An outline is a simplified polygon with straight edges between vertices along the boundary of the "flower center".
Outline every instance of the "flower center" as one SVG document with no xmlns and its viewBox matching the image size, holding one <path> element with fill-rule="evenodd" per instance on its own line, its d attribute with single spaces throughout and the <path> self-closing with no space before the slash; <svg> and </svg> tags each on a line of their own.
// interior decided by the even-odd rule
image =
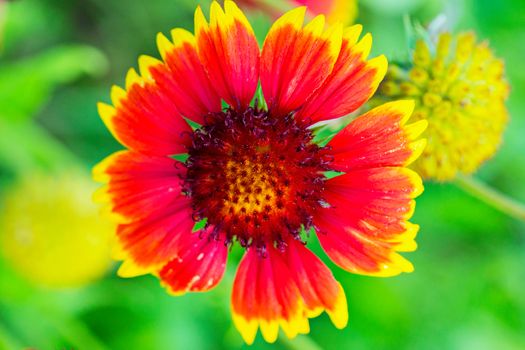
<svg viewBox="0 0 525 350">
<path fill-rule="evenodd" d="M 292 116 L 281 118 L 272 118 L 266 111 L 250 108 L 242 113 L 229 109 L 224 112 L 211 115 L 208 122 L 193 133 L 193 142 L 188 151 L 187 174 L 185 181 L 185 192 L 191 197 L 195 220 L 207 219 L 207 223 L 225 234 L 228 244 L 236 238 L 244 248 L 253 245 L 263 251 L 267 244 L 282 245 L 286 234 L 290 234 L 298 238 L 302 228 L 309 229 L 312 225 L 312 214 L 323 204 L 322 195 L 325 178 L 323 172 L 330 170 L 330 158 L 324 150 L 312 142 L 312 134 L 307 128 L 295 122 Z"/>
</svg>

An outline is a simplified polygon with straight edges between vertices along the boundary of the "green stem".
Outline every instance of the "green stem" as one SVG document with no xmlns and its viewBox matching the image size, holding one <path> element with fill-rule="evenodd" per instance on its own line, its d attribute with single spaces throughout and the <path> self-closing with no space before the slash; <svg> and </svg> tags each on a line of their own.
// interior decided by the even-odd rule
<svg viewBox="0 0 525 350">
<path fill-rule="evenodd" d="M 525 220 L 525 206 L 517 201 L 499 192 L 480 181 L 469 176 L 458 175 L 456 178 L 455 183 L 466 192 L 488 204 L 498 210 L 510 216 L 523 220 Z"/>
</svg>

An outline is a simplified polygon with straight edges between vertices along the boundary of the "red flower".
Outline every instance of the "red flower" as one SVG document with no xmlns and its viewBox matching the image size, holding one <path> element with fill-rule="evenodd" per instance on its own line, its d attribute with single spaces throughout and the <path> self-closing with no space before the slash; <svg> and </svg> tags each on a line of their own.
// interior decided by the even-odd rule
<svg viewBox="0 0 525 350">
<path fill-rule="evenodd" d="M 276 18 L 286 10 L 296 6 L 306 6 L 308 10 L 307 14 L 313 17 L 320 14 L 325 14 L 328 23 L 333 23 L 340 22 L 346 25 L 352 24 L 356 19 L 358 12 L 358 0 L 285 0 L 281 1 L 265 0 L 238 0 L 237 3 L 243 8 L 250 10 L 258 10 L 271 17 Z"/>
<path fill-rule="evenodd" d="M 128 150 L 117 152 L 94 168 L 95 178 L 107 184 L 97 196 L 108 203 L 108 212 L 120 221 L 116 232 L 121 250 L 118 258 L 124 260 L 118 274 L 128 277 L 146 273 L 156 274 L 170 291 L 176 294 L 208 290 L 216 286 L 224 273 L 229 246 L 236 241 L 247 249 L 234 281 L 232 300 L 233 320 L 247 343 L 252 343 L 259 327 L 264 338 L 272 343 L 276 338 L 280 326 L 289 337 L 308 332 L 308 319 L 326 311 L 338 328 L 347 324 L 347 310 L 344 292 L 327 267 L 305 245 L 303 232 L 315 228 L 322 246 L 330 258 L 343 269 L 360 274 L 389 276 L 412 271 L 413 267 L 396 252 L 414 250 L 417 226 L 407 222 L 414 209 L 414 199 L 422 190 L 420 177 L 405 167 L 421 153 L 424 142 L 415 140 L 425 127 L 425 122 L 405 125 L 414 103 L 403 101 L 383 105 L 356 119 L 322 148 L 312 141 L 311 124 L 346 115 L 356 110 L 373 94 L 385 73 L 387 63 L 383 56 L 367 60 L 372 38 L 367 34 L 357 43 L 361 27 L 355 26 L 343 30 L 338 24 L 325 30 L 323 17 L 319 16 L 303 27 L 305 7 L 290 11 L 274 23 L 260 51 L 251 27 L 242 13 L 232 1 L 226 1 L 224 11 L 215 1 L 211 6 L 211 19 L 208 23 L 199 7 L 195 15 L 195 36 L 181 29 L 172 30 L 172 42 L 159 33 L 158 42 L 163 61 L 144 56 L 139 57 L 140 76 L 131 68 L 126 79 L 126 90 L 114 86 L 111 95 L 113 105 L 99 104 L 100 115 L 113 134 Z M 251 107 L 259 80 L 268 108 Z M 192 233 L 195 222 L 207 219 L 206 227 Z M 337 171 L 343 174 L 330 179 L 324 176 L 327 171 Z"/>
</svg>

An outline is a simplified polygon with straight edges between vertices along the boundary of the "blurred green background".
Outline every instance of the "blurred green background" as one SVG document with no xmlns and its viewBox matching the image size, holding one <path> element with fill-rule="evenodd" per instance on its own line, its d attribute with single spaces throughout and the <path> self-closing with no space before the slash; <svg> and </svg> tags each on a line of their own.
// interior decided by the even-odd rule
<svg viewBox="0 0 525 350">
<path fill-rule="evenodd" d="M 5 198 L 16 198 L 30 204 L 36 200 L 24 191 L 15 192 L 21 178 L 31 178 L 35 173 L 56 174 L 63 168 L 79 167 L 85 176 L 93 165 L 112 152 L 121 148 L 105 129 L 97 114 L 96 101 L 108 101 L 111 84 L 123 85 L 127 68 L 136 65 L 137 56 L 144 53 L 156 56 L 155 35 L 177 26 L 193 30 L 193 12 L 198 1 L 142 0 L 21 0 L 2 4 L 0 23 L 5 21 L 0 44 L 0 215 L 5 223 L 31 213 L 12 213 Z M 335 329 L 325 314 L 311 321 L 310 339 L 323 349 L 525 349 L 525 224 L 509 217 L 474 199 L 451 184 L 427 184 L 425 192 L 418 200 L 414 222 L 421 225 L 417 252 L 405 254 L 415 265 L 415 273 L 388 279 L 381 279 L 347 274 L 325 259 L 347 292 L 350 323 L 344 331 Z M 82 288 L 49 288 L 27 280 L 19 274 L 11 261 L 0 259 L 0 349 L 231 349 L 246 348 L 232 324 L 229 309 L 229 296 L 235 267 L 241 252 L 236 250 L 230 259 L 227 274 L 219 287 L 208 293 L 171 297 L 151 275 L 127 280 L 116 277 L 114 266 L 102 278 Z M 425 24 L 441 13 L 446 13 L 453 31 L 472 29 L 489 41 L 497 56 L 505 60 L 512 91 L 508 103 L 511 119 L 501 150 L 476 176 L 505 193 L 525 202 L 525 71 L 522 66 L 525 55 L 525 2 L 521 0 L 361 0 L 359 21 L 374 37 L 374 54 L 385 53 L 390 58 L 404 57 L 407 47 L 402 18 L 406 13 Z M 254 348 L 301 348 L 306 340 L 282 341 L 267 346 L 258 335 Z M 261 41 L 271 22 L 261 14 L 252 13 L 250 18 Z M 40 259 L 38 252 L 30 252 L 25 256 L 36 265 Z M 71 236 L 70 226 L 64 224 L 58 235 Z M 60 207 L 49 210 L 60 219 Z M 36 176 L 32 182 L 47 186 Z M 317 242 L 309 244 L 318 251 Z M 44 241 L 41 249 L 48 249 Z"/>
</svg>

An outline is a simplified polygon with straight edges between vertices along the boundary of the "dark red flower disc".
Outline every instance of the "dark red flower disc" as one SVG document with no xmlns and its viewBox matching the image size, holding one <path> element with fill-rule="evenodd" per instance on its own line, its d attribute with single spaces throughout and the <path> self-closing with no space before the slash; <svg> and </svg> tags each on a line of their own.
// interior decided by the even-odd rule
<svg viewBox="0 0 525 350">
<path fill-rule="evenodd" d="M 330 169 L 330 158 L 325 149 L 312 142 L 312 135 L 309 129 L 295 121 L 291 116 L 283 118 L 273 118 L 265 111 L 253 108 L 249 108 L 241 113 L 229 108 L 224 112 L 211 115 L 206 124 L 193 133 L 193 141 L 188 151 L 187 171 L 185 181 L 185 190 L 192 200 L 195 220 L 207 219 L 208 224 L 225 233 L 227 242 L 237 239 L 243 247 L 254 246 L 263 254 L 268 244 L 274 244 L 278 247 L 283 244 L 287 235 L 299 236 L 302 227 L 309 229 L 312 224 L 313 213 L 323 204 L 322 194 L 325 178 L 323 173 Z"/>
</svg>

